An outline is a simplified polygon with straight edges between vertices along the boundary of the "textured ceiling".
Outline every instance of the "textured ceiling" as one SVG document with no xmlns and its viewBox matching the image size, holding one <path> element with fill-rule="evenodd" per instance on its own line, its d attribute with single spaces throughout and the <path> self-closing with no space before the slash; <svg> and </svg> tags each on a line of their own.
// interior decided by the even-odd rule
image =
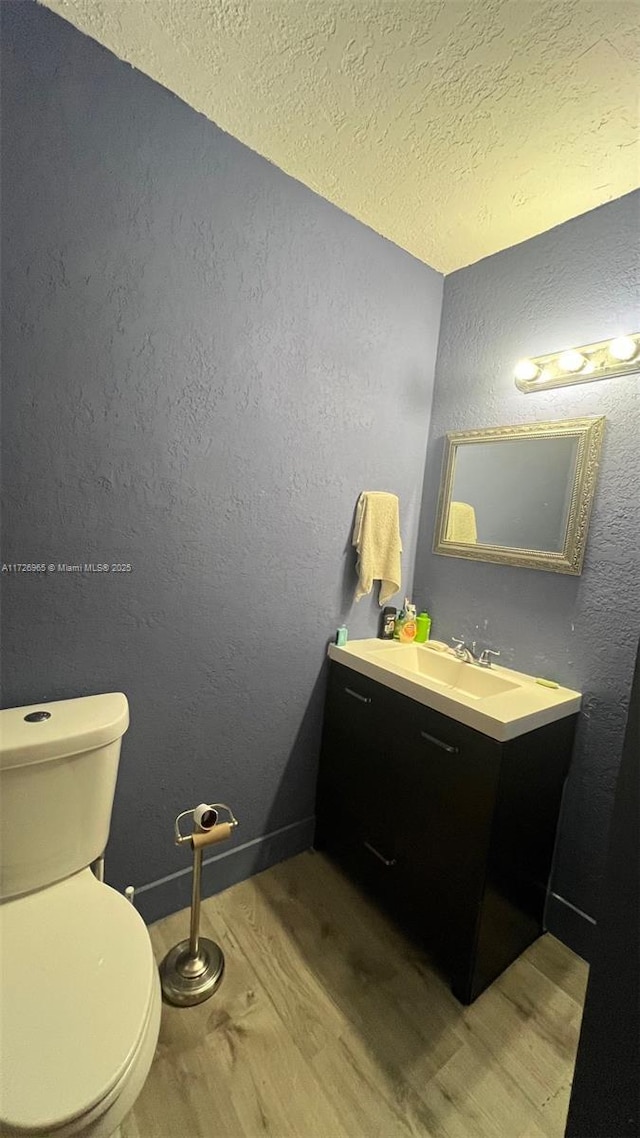
<svg viewBox="0 0 640 1138">
<path fill-rule="evenodd" d="M 637 28 L 639 0 L 316 0 L 42 0 L 48 6 L 119 56 L 167 87 L 241 141 L 326 198 L 437 269 L 447 272 L 514 244 L 625 193 L 639 185 Z"/>
</svg>

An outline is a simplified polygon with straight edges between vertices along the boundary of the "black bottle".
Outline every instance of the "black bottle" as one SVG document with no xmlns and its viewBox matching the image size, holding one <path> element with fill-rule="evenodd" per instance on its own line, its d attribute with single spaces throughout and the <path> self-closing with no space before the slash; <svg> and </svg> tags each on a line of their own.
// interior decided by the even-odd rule
<svg viewBox="0 0 640 1138">
<path fill-rule="evenodd" d="M 386 640 L 392 640 L 394 635 L 395 622 L 397 614 L 397 609 L 393 607 L 387 606 L 382 611 L 380 625 L 379 638 Z"/>
</svg>

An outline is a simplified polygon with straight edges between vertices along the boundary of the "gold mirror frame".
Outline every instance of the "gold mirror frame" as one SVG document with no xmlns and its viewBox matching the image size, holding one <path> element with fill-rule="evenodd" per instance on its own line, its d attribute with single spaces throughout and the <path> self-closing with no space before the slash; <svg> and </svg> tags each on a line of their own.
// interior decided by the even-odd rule
<svg viewBox="0 0 640 1138">
<path fill-rule="evenodd" d="M 444 555 L 577 575 L 581 574 L 596 482 L 605 421 L 604 417 L 584 418 L 453 432 L 447 433 L 435 530 L 433 552 Z M 494 545 L 466 544 L 445 539 L 458 447 L 489 441 L 509 441 L 528 438 L 574 437 L 579 441 L 564 546 L 561 552 L 515 548 Z"/>
</svg>

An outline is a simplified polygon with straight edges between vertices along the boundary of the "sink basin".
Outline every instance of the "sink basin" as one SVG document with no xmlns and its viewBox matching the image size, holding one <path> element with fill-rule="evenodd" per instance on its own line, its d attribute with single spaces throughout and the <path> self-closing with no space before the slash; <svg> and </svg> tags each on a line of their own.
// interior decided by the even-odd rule
<svg viewBox="0 0 640 1138">
<path fill-rule="evenodd" d="M 477 699 L 517 689 L 517 683 L 504 677 L 493 668 L 483 669 L 476 665 L 471 665 L 448 653 L 440 653 L 424 648 L 420 645 L 397 645 L 393 644 L 380 661 L 402 671 L 424 677 L 439 686 L 455 688 L 467 694 L 470 698 Z"/>
<path fill-rule="evenodd" d="M 494 665 L 487 669 L 458 659 L 452 651 L 439 652 L 426 645 L 404 644 L 376 639 L 350 641 L 346 646 L 329 645 L 329 656 L 338 662 L 446 715 L 503 742 L 578 711 L 581 703 L 581 693 L 563 687 L 551 688 L 538 684 L 535 677 Z"/>
</svg>

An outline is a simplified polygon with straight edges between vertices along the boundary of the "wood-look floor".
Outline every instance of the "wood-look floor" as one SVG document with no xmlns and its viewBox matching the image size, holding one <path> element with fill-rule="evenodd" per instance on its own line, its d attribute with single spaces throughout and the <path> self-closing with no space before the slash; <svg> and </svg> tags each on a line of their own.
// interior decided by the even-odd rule
<svg viewBox="0 0 640 1138">
<path fill-rule="evenodd" d="M 203 903 L 202 933 L 220 942 L 226 956 L 226 975 L 218 992 L 205 1004 L 184 1011 L 164 1005 L 158 1050 L 147 1083 L 121 1130 L 124 1138 L 430 1138 L 559 1138 L 563 1135 L 587 975 L 587 965 L 549 934 L 540 939 L 470 1008 L 462 1008 L 416 948 L 321 854 L 305 853 Z M 158 958 L 188 931 L 188 911 L 160 920 L 150 931 Z"/>
</svg>

